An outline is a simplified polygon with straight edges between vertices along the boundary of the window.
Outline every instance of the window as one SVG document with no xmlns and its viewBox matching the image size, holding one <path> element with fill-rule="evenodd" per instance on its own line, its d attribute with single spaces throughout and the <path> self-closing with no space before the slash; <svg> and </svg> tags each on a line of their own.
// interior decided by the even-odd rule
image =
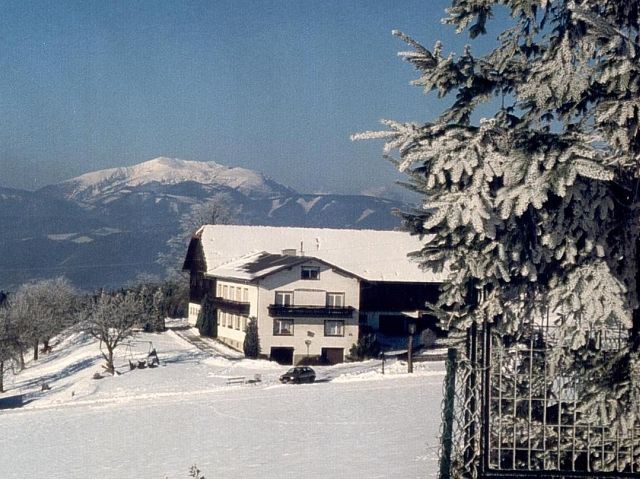
<svg viewBox="0 0 640 479">
<path fill-rule="evenodd" d="M 344 307 L 344 293 L 327 293 L 326 303 L 327 307 L 331 307 L 338 308 Z"/>
<path fill-rule="evenodd" d="M 217 297 L 222 297 L 222 286 L 221 284 L 217 284 Z"/>
<path fill-rule="evenodd" d="M 223 287 L 223 292 L 222 297 L 226 299 L 228 296 L 228 287 L 229 286 L 225 285 Z"/>
<path fill-rule="evenodd" d="M 287 292 L 279 291 L 275 293 L 275 304 L 281 306 L 291 306 L 293 303 L 293 292 Z"/>
<path fill-rule="evenodd" d="M 340 320 L 325 320 L 324 325 L 324 336 L 344 336 L 344 321 Z"/>
<path fill-rule="evenodd" d="M 242 301 L 242 288 L 238 287 L 237 286 L 236 291 L 235 300 L 239 302 Z"/>
<path fill-rule="evenodd" d="M 279 336 L 280 335 L 287 335 L 292 336 L 294 329 L 294 323 L 293 319 L 274 319 L 273 335 Z"/>
<path fill-rule="evenodd" d="M 236 330 L 240 330 L 240 316 L 236 315 L 234 315 L 234 327 Z"/>
<path fill-rule="evenodd" d="M 222 312 L 218 311 L 217 318 L 217 325 L 220 326 L 221 324 L 221 313 Z"/>
<path fill-rule="evenodd" d="M 306 266 L 302 266 L 301 271 L 301 279 L 306 280 L 318 280 L 319 276 L 320 268 L 318 267 Z"/>
<path fill-rule="evenodd" d="M 229 289 L 229 297 L 227 299 L 233 300 L 235 296 L 235 288 L 234 286 L 230 286 Z"/>
<path fill-rule="evenodd" d="M 242 297 L 243 302 L 249 302 L 249 294 L 248 288 L 243 288 L 243 299 Z"/>
<path fill-rule="evenodd" d="M 245 316 L 241 317 L 241 330 L 245 332 L 246 332 L 247 328 L 247 317 L 243 317 Z"/>
</svg>

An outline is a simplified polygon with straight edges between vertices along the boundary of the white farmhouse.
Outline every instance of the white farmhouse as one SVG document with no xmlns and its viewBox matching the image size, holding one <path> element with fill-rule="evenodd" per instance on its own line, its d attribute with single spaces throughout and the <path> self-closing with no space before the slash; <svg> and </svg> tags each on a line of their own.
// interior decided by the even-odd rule
<svg viewBox="0 0 640 479">
<path fill-rule="evenodd" d="M 364 330 L 406 335 L 408 321 L 418 322 L 418 332 L 425 327 L 430 319 L 421 315 L 426 301 L 435 299 L 442 278 L 424 270 L 406 255 L 420 249 L 423 245 L 418 238 L 403 232 L 387 231 L 218 225 L 208 225 L 200 228 L 192 238 L 183 268 L 191 272 L 189 322 L 195 324 L 205 293 L 212 295 L 216 310 L 217 338 L 235 349 L 242 350 L 247 322 L 252 317 L 257 321 L 262 355 L 286 364 L 295 364 L 307 358 L 330 363 L 342 362 L 351 347 Z"/>
<path fill-rule="evenodd" d="M 305 357 L 320 358 L 326 362 L 343 362 L 345 352 L 358 338 L 359 281 L 356 277 L 330 264 L 316 258 L 291 254 L 276 254 L 262 252 L 244 256 L 238 260 L 214 269 L 209 276 L 216 279 L 217 339 L 237 349 L 242 349 L 248 316 L 257 319 L 262 351 L 268 351 L 271 358 L 289 364 L 298 362 Z"/>
</svg>

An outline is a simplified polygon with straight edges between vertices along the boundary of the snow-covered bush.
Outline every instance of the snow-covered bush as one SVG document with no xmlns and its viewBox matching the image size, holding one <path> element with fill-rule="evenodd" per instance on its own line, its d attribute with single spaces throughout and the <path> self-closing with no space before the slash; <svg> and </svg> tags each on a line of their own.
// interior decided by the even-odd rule
<svg viewBox="0 0 640 479">
<path fill-rule="evenodd" d="M 216 308 L 212 294 L 206 293 L 202 301 L 200 310 L 197 318 L 196 325 L 201 335 L 211 337 L 217 337 L 217 327 Z"/>
<path fill-rule="evenodd" d="M 257 319 L 252 317 L 247 321 L 247 327 L 243 344 L 243 349 L 244 353 L 247 358 L 257 359 L 260 353 L 260 346 L 258 328 Z"/>
<path fill-rule="evenodd" d="M 357 343 L 353 344 L 349 351 L 349 359 L 356 361 L 360 361 L 373 358 L 378 358 L 381 352 L 381 348 L 375 334 L 365 334 L 358 339 Z"/>
</svg>

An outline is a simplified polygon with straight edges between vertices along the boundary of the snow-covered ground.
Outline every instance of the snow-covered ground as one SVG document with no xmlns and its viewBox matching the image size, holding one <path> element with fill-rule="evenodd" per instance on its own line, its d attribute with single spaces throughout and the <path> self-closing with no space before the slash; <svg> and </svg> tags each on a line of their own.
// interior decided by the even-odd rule
<svg viewBox="0 0 640 479">
<path fill-rule="evenodd" d="M 182 337 L 191 331 L 170 331 L 160 334 L 139 333 L 130 348 L 123 346 L 117 351 L 116 364 L 122 375 L 95 380 L 92 376 L 102 365 L 97 342 L 78 334 L 56 345 L 54 351 L 15 376 L 7 375 L 8 390 L 0 399 L 22 392 L 31 401 L 20 409 L 0 410 L 0 478 L 23 478 L 187 478 L 189 467 L 195 463 L 207 478 L 420 478 L 436 476 L 439 423 L 444 367 L 441 363 L 418 363 L 414 375 L 406 374 L 406 364 L 387 362 L 383 377 L 379 360 L 316 368 L 318 383 L 306 385 L 280 385 L 277 379 L 287 368 L 272 362 L 241 359 L 219 344 L 204 353 Z M 146 357 L 152 341 L 161 361 L 160 368 L 129 370 L 128 361 Z M 258 373 L 262 381 L 254 384 L 228 384 L 228 378 L 254 379 Z M 52 388 L 41 392 L 43 380 Z"/>
</svg>

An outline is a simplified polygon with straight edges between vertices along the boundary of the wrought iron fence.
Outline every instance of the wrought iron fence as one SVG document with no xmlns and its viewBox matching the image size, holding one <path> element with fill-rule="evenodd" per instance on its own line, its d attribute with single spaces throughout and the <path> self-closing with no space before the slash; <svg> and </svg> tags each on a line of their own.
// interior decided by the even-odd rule
<svg viewBox="0 0 640 479">
<path fill-rule="evenodd" d="M 615 478 L 640 477 L 640 423 L 636 420 L 632 425 L 608 422 L 584 409 L 585 378 L 576 369 L 559 367 L 553 357 L 562 340 L 547 319 L 546 324 L 532 324 L 516 338 L 492 331 L 490 326 L 473 327 L 468 331 L 463 347 L 456 348 L 454 368 L 450 362 L 445 383 L 445 405 L 449 404 L 450 414 L 444 416 L 440 478 L 589 477 Z M 600 331 L 587 339 L 604 354 L 614 354 L 625 339 L 626 331 Z"/>
</svg>

